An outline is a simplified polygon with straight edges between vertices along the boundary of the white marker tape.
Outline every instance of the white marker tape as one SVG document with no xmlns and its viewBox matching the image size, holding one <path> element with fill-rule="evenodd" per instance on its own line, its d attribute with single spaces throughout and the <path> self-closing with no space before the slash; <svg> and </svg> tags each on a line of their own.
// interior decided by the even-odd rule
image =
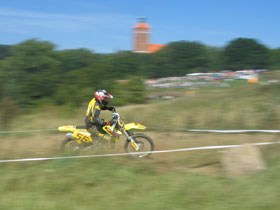
<svg viewBox="0 0 280 210">
<path fill-rule="evenodd" d="M 280 130 L 209 130 L 195 129 L 177 128 L 168 128 L 152 127 L 148 127 L 148 129 L 157 130 L 173 130 L 189 132 L 202 132 L 221 133 L 253 133 L 251 132 L 258 133 L 280 133 Z M 0 131 L 0 134 L 3 134 L 8 133 L 6 134 L 17 133 L 42 132 L 53 131 L 57 131 L 57 129 L 48 129 L 44 130 L 42 129 L 40 130 L 30 130 L 12 131 Z"/>
<path fill-rule="evenodd" d="M 124 156 L 134 154 L 146 154 L 147 152 L 137 152 L 133 153 L 125 153 L 105 154 L 95 155 L 75 156 L 56 157 L 38 158 L 32 158 L 16 159 L 4 160 L 0 160 L 0 163 L 17 162 L 24 162 L 39 161 L 48 160 L 67 159 L 73 159 L 86 158 L 105 157 Z M 156 151 L 148 152 L 148 153 L 154 154 L 161 153 L 167 153 L 176 152 L 189 151 L 202 150 L 219 149 L 223 149 L 236 147 L 240 147 L 242 145 L 221 145 L 219 146 L 208 146 L 200 147 L 186 148 L 167 150 Z M 251 145 L 260 146 L 264 145 L 279 144 L 280 142 L 280 141 L 276 142 L 264 142 L 248 144 Z"/>
<path fill-rule="evenodd" d="M 210 130 L 194 129 L 177 128 L 168 128 L 152 127 L 148 127 L 148 129 L 161 130 L 174 130 L 190 132 L 204 132 L 221 133 L 248 133 L 253 132 L 270 133 L 280 133 L 280 130 Z"/>
<path fill-rule="evenodd" d="M 194 132 L 206 132 L 221 133 L 246 133 L 255 132 L 270 133 L 280 133 L 280 130 L 201 130 L 195 129 L 191 129 L 187 131 Z"/>
<path fill-rule="evenodd" d="M 9 133 L 23 133 L 36 132 L 40 132 L 53 131 L 57 131 L 57 129 L 48 129 L 44 130 L 28 130 L 14 131 L 0 131 L 0 134 Z"/>
</svg>

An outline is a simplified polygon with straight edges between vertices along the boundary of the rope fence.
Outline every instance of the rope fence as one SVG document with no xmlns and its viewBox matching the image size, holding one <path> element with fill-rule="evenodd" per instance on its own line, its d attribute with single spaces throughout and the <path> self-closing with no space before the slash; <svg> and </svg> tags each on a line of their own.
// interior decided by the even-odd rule
<svg viewBox="0 0 280 210">
<path fill-rule="evenodd" d="M 172 128 L 154 127 L 147 127 L 148 130 L 170 130 L 177 131 L 192 132 L 211 133 L 280 133 L 280 130 L 211 130 L 195 129 L 177 128 Z M 58 131 L 57 129 L 41 129 L 39 130 L 29 130 L 11 131 L 0 131 L 0 134 L 5 134 L 20 133 L 24 133 L 41 132 Z"/>
</svg>

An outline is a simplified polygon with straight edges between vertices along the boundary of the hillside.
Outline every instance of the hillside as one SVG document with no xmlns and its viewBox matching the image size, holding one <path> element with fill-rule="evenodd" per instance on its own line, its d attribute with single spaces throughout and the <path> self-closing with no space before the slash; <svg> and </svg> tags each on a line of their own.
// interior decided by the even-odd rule
<svg viewBox="0 0 280 210">
<path fill-rule="evenodd" d="M 58 209 L 62 210 L 97 209 L 174 209 L 247 209 L 278 209 L 280 192 L 278 179 L 280 171 L 279 163 L 279 145 L 260 147 L 267 164 L 267 170 L 255 175 L 235 179 L 225 178 L 220 161 L 225 149 L 156 154 L 152 155 L 150 159 L 137 160 L 124 157 L 115 157 L 80 159 L 58 160 L 22 163 L 1 163 L 0 195 L 0 209 L 37 209 Z M 173 100 L 159 101 L 141 105 L 133 105 L 116 108 L 127 122 L 141 122 L 149 128 L 157 127 L 161 130 L 150 129 L 145 133 L 153 138 L 157 150 L 184 148 L 200 146 L 238 144 L 258 142 L 279 141 L 279 135 L 271 134 L 209 134 L 178 132 L 175 128 L 218 129 L 279 129 L 280 117 L 278 113 L 280 108 L 279 87 L 277 83 L 268 85 L 248 84 L 244 82 L 230 88 L 204 88 L 197 90 L 195 95 L 187 95 Z M 60 142 L 64 137 L 64 133 L 50 132 L 21 133 L 1 135 L 1 142 L 0 153 L 1 159 L 60 156 L 59 149 Z M 12 130 L 37 129 L 55 129 L 58 125 L 71 124 L 83 124 L 86 104 L 75 110 L 64 107 L 55 107 L 45 106 L 17 118 L 12 124 Z M 115 149 L 103 152 L 112 153 L 123 152 L 123 140 L 121 140 Z M 110 113 L 106 113 L 103 118 L 109 118 Z"/>
</svg>

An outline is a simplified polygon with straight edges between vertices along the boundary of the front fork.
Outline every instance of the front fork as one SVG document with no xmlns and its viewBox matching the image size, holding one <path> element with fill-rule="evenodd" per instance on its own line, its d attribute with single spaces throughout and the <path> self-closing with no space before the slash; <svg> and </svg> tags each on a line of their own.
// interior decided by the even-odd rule
<svg viewBox="0 0 280 210">
<path fill-rule="evenodd" d="M 130 140 L 130 143 L 135 150 L 138 151 L 140 150 L 140 148 L 138 144 L 136 142 L 132 137 L 132 136 L 127 133 L 125 129 L 122 129 L 122 131 L 128 139 L 129 142 Z"/>
</svg>

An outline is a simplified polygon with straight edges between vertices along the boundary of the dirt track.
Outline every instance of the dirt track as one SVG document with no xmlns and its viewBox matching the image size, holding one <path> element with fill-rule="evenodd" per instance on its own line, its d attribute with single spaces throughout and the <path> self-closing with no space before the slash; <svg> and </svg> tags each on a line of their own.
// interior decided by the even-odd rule
<svg viewBox="0 0 280 210">
<path fill-rule="evenodd" d="M 280 140 L 279 136 L 272 134 L 206 134 L 196 133 L 174 132 L 169 133 L 161 132 L 147 132 L 146 134 L 153 138 L 155 145 L 155 150 L 164 150 L 203 146 L 240 144 L 258 142 L 278 141 Z M 60 143 L 64 138 L 64 134 L 50 135 L 37 134 L 30 137 L 13 137 L 1 138 L 0 143 L 0 159 L 17 158 L 43 157 L 56 156 L 62 156 L 59 152 Z M 162 170 L 168 170 L 174 168 L 186 168 L 199 172 L 216 173 L 219 167 L 219 157 L 226 150 L 205 150 L 201 151 L 193 151 L 157 154 L 153 154 L 149 160 L 141 160 L 141 162 L 146 161 L 150 163 L 156 163 L 155 166 Z M 106 151 L 108 153 L 113 153 L 124 152 L 123 148 L 124 142 L 124 137 L 122 137 L 114 150 Z M 135 164 L 135 161 L 131 161 L 124 157 L 119 157 L 120 160 L 126 162 L 126 164 Z"/>
</svg>

